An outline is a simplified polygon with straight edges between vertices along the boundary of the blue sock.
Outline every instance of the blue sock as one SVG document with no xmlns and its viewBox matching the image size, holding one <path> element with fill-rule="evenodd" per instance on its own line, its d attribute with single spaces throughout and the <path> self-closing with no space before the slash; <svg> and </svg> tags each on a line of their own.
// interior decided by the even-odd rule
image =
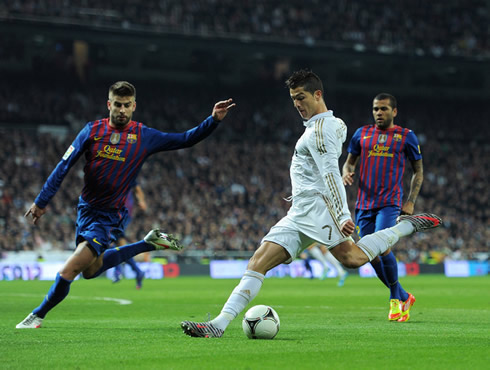
<svg viewBox="0 0 490 370">
<path fill-rule="evenodd" d="M 141 241 L 131 244 L 125 246 L 112 248 L 105 251 L 103 257 L 103 265 L 91 278 L 97 277 L 103 272 L 110 268 L 115 266 L 121 263 L 138 254 L 149 251 L 155 250 L 155 247 L 147 243 L 143 239 Z"/>
<path fill-rule="evenodd" d="M 137 275 L 140 275 L 142 272 L 137 265 L 134 259 L 133 258 L 129 258 L 129 259 L 125 261 L 132 269 Z"/>
<path fill-rule="evenodd" d="M 118 265 L 117 265 L 114 267 L 115 271 L 114 270 L 115 275 L 119 275 L 122 274 L 122 265 L 120 264 Z"/>
<path fill-rule="evenodd" d="M 34 309 L 31 313 L 35 314 L 41 318 L 44 318 L 47 313 L 59 303 L 68 295 L 72 281 L 64 279 L 59 273 L 57 273 L 55 281 L 48 292 L 40 306 Z"/>
<path fill-rule="evenodd" d="M 377 263 L 376 263 L 373 261 L 371 261 L 371 264 L 375 271 L 378 277 L 383 283 L 385 286 L 389 287 L 384 271 L 383 264 L 382 260 L 380 259 L 381 260 Z"/>
<path fill-rule="evenodd" d="M 408 300 L 408 295 L 404 289 L 403 289 L 398 281 L 398 268 L 396 259 L 392 251 L 385 256 L 381 256 L 381 260 L 383 261 L 384 270 L 387 281 L 389 285 L 390 291 L 390 299 L 399 299 L 403 301 Z"/>
</svg>

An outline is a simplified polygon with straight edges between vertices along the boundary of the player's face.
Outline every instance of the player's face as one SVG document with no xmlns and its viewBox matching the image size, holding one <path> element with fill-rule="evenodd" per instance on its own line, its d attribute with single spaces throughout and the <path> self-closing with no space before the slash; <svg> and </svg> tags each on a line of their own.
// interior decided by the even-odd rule
<svg viewBox="0 0 490 370">
<path fill-rule="evenodd" d="M 315 115 L 321 113 L 322 103 L 322 94 L 320 90 L 318 90 L 313 94 L 307 91 L 305 91 L 303 87 L 298 87 L 294 89 L 290 89 L 290 95 L 293 101 L 294 106 L 304 120 L 308 120 Z"/>
<path fill-rule="evenodd" d="M 385 129 L 395 126 L 393 121 L 397 114 L 397 108 L 393 109 L 390 104 L 390 99 L 384 99 L 382 100 L 373 100 L 373 116 L 375 120 L 376 126 L 381 129 Z"/>
<path fill-rule="evenodd" d="M 131 97 L 127 96 L 124 97 L 110 94 L 109 99 L 107 103 L 108 110 L 110 111 L 110 121 L 111 125 L 116 127 L 121 128 L 125 126 L 131 121 L 132 115 L 136 108 L 135 97 Z"/>
</svg>

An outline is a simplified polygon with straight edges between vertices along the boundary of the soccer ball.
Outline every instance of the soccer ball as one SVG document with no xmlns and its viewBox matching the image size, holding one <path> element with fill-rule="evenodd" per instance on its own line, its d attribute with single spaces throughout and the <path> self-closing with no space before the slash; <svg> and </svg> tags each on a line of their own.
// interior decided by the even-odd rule
<svg viewBox="0 0 490 370">
<path fill-rule="evenodd" d="M 242 328 L 247 337 L 251 339 L 273 339 L 278 333 L 280 326 L 280 320 L 278 314 L 272 307 L 264 305 L 256 305 L 247 311 L 242 321 Z"/>
</svg>

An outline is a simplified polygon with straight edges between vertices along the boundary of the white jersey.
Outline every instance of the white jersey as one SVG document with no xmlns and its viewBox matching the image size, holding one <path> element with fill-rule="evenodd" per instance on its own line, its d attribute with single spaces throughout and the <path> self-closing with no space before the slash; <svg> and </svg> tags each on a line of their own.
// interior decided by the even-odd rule
<svg viewBox="0 0 490 370">
<path fill-rule="evenodd" d="M 351 217 L 347 204 L 346 193 L 340 173 L 338 161 L 342 151 L 342 144 L 346 141 L 347 131 L 346 126 L 342 120 L 334 117 L 331 110 L 313 117 L 305 123 L 306 128 L 304 133 L 296 144 L 290 171 L 292 186 L 292 205 L 286 216 L 273 226 L 261 242 L 272 242 L 285 248 L 291 257 L 286 263 L 290 263 L 295 258 L 306 248 L 314 243 L 320 243 L 330 249 L 347 240 L 353 240 L 350 236 L 344 235 L 340 226 Z"/>
<path fill-rule="evenodd" d="M 346 193 L 340 173 L 339 164 L 339 159 L 342 153 L 342 146 L 346 139 L 347 133 L 347 127 L 341 119 L 335 117 L 331 110 L 314 116 L 304 123 L 306 129 L 296 144 L 290 170 L 290 174 L 292 185 L 292 196 L 293 202 L 298 199 L 315 194 L 322 194 L 335 217 L 339 225 L 351 218 L 347 202 Z"/>
</svg>

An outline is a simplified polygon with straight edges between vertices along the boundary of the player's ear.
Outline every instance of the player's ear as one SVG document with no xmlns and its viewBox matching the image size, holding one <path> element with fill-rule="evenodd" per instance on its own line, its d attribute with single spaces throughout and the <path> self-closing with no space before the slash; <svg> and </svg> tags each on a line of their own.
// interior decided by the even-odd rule
<svg viewBox="0 0 490 370">
<path fill-rule="evenodd" d="M 322 98 L 322 94 L 321 90 L 316 90 L 314 93 L 314 98 L 315 96 L 316 100 L 320 100 Z"/>
<path fill-rule="evenodd" d="M 393 111 L 393 117 L 396 117 L 397 115 L 397 108 L 394 108 Z"/>
<path fill-rule="evenodd" d="M 133 108 L 133 113 L 136 109 L 136 101 L 134 101 Z"/>
<path fill-rule="evenodd" d="M 107 100 L 107 107 L 110 112 L 111 106 L 111 101 L 109 100 Z"/>
</svg>

